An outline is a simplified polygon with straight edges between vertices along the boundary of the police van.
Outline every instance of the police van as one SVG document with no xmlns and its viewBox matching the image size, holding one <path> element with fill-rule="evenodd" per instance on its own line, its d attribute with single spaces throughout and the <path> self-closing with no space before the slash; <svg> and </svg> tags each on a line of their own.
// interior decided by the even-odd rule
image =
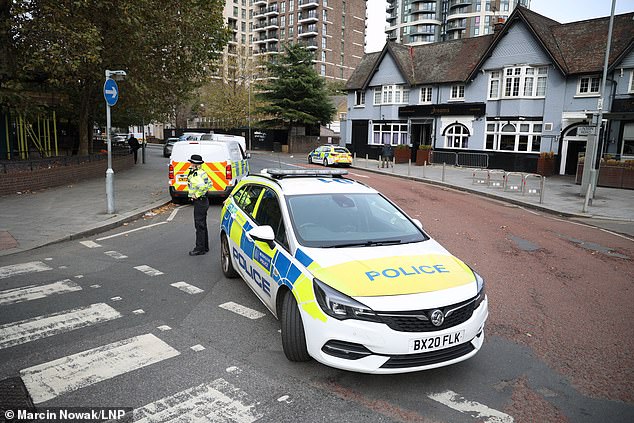
<svg viewBox="0 0 634 423">
<path fill-rule="evenodd" d="M 208 175 L 213 185 L 212 189 L 208 192 L 208 196 L 217 196 L 226 197 L 236 185 L 249 171 L 248 157 L 238 142 L 203 141 L 189 140 L 175 143 L 169 161 L 168 181 L 170 197 L 174 200 L 188 197 L 188 186 L 187 177 L 190 170 L 191 163 L 188 161 L 193 154 L 200 154 L 204 161 L 202 167 Z"/>
<path fill-rule="evenodd" d="M 200 138 L 200 140 L 212 141 L 231 142 L 231 141 L 238 142 L 243 150 L 247 151 L 246 141 L 244 137 L 235 135 L 227 134 L 212 133 L 210 134 L 203 134 Z"/>
<path fill-rule="evenodd" d="M 285 355 L 291 361 L 315 360 L 335 368 L 368 373 L 398 373 L 430 369 L 463 361 L 475 355 L 483 344 L 485 322 L 488 316 L 488 304 L 483 278 L 430 237 L 423 229 L 420 221 L 411 218 L 379 192 L 357 181 L 345 178 L 345 170 L 286 170 L 272 169 L 242 179 L 224 203 L 221 214 L 220 237 L 222 270 L 226 277 L 241 277 L 281 324 L 282 344 Z"/>
</svg>

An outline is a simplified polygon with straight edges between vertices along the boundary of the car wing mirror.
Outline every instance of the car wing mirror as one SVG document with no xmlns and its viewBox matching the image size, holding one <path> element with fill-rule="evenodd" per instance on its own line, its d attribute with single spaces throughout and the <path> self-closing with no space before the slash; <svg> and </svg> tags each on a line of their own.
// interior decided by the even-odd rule
<svg viewBox="0 0 634 423">
<path fill-rule="evenodd" d="M 255 227 L 248 232 L 248 234 L 253 240 L 267 243 L 272 250 L 275 246 L 274 239 L 275 239 L 275 235 L 271 226 L 267 225 L 263 225 Z"/>
<path fill-rule="evenodd" d="M 249 159 L 251 158 L 251 153 L 246 153 L 246 158 Z"/>
<path fill-rule="evenodd" d="M 423 230 L 423 226 L 420 220 L 416 219 L 412 219 L 413 223 L 420 229 Z"/>
</svg>

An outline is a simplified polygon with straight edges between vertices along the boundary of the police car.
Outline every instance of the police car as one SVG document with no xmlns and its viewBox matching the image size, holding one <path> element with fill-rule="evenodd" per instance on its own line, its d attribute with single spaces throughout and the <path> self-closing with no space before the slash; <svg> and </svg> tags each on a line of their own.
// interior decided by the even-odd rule
<svg viewBox="0 0 634 423">
<path fill-rule="evenodd" d="M 243 178 L 222 206 L 220 231 L 222 271 L 226 277 L 242 277 L 262 302 L 281 322 L 282 345 L 286 357 L 292 361 L 315 360 L 336 368 L 368 373 L 400 373 L 434 368 L 459 362 L 475 355 L 483 344 L 485 322 L 489 314 L 483 279 L 424 232 L 420 222 L 407 216 L 401 209 L 377 191 L 359 182 L 345 178 L 346 170 L 289 170 L 271 169 Z"/>
<path fill-rule="evenodd" d="M 309 153 L 307 159 L 309 164 L 316 163 L 320 163 L 327 167 L 331 165 L 343 165 L 350 166 L 352 163 L 352 157 L 350 152 L 347 148 L 335 145 L 325 145 L 316 148 Z"/>
</svg>

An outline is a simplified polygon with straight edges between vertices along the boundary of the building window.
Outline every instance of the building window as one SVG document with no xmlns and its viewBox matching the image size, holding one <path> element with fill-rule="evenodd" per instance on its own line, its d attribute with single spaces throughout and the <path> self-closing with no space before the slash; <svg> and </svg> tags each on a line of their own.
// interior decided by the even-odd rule
<svg viewBox="0 0 634 423">
<path fill-rule="evenodd" d="M 289 12 L 290 12 L 294 11 L 295 1 L 296 0 L 289 0 Z"/>
<path fill-rule="evenodd" d="M 373 133 L 369 143 L 372 144 L 379 145 L 388 143 L 392 145 L 405 144 L 409 144 L 408 126 L 406 122 L 399 122 L 389 122 L 377 124 L 373 124 Z"/>
<path fill-rule="evenodd" d="M 628 92 L 630 93 L 634 93 L 634 70 L 632 70 L 630 74 L 630 79 L 629 88 Z"/>
<path fill-rule="evenodd" d="M 508 98 L 529 97 L 544 97 L 546 92 L 547 71 L 547 67 L 536 67 L 525 66 L 521 67 L 516 67 L 506 68 L 503 70 L 504 78 L 503 85 L 504 89 L 503 93 L 503 97 Z"/>
<path fill-rule="evenodd" d="M 286 4 L 284 1 L 280 3 L 280 13 L 285 13 L 286 11 Z"/>
<path fill-rule="evenodd" d="M 420 98 L 419 102 L 422 104 L 428 104 L 432 102 L 432 87 L 421 87 Z"/>
<path fill-rule="evenodd" d="M 542 122 L 529 122 L 521 121 L 493 122 L 488 122 L 486 126 L 486 135 L 485 150 L 524 152 L 534 153 L 540 151 L 541 137 L 543 126 Z"/>
<path fill-rule="evenodd" d="M 584 76 L 579 78 L 577 89 L 577 94 L 582 96 L 587 95 L 599 95 L 599 89 L 600 85 L 601 77 L 597 76 Z"/>
<path fill-rule="evenodd" d="M 326 66 L 325 64 L 321 64 L 321 76 L 326 76 Z"/>
<path fill-rule="evenodd" d="M 463 85 L 455 85 L 451 87 L 450 100 L 454 100 L 455 101 L 460 100 L 464 100 L 464 94 L 465 86 Z"/>
<path fill-rule="evenodd" d="M 501 74 L 500 76 L 500 71 L 491 71 L 489 79 L 489 88 L 488 99 L 499 99 L 500 95 L 500 80 Z"/>
<path fill-rule="evenodd" d="M 460 124 L 453 124 L 445 130 L 445 136 L 446 142 L 445 146 L 448 148 L 468 148 L 468 139 L 470 135 L 468 129 L 464 125 Z"/>
<path fill-rule="evenodd" d="M 374 90 L 374 105 L 385 104 L 409 104 L 409 89 L 408 89 L 401 85 L 385 85 L 381 87 L 376 87 Z"/>
</svg>

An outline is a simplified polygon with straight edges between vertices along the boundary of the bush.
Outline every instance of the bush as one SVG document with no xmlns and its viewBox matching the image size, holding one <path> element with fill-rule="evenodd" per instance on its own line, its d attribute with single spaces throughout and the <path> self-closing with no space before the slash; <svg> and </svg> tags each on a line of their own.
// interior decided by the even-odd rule
<svg viewBox="0 0 634 423">
<path fill-rule="evenodd" d="M 419 145 L 418 149 L 421 150 L 431 150 L 432 148 L 432 146 L 430 145 Z"/>
</svg>

